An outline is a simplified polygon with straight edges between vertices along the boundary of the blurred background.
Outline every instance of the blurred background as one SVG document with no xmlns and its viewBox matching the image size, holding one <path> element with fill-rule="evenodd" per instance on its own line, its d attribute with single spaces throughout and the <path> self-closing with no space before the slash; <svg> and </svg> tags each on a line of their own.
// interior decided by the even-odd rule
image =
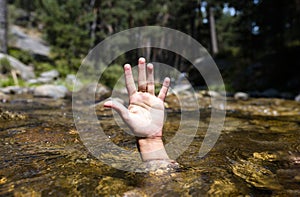
<svg viewBox="0 0 300 197">
<path fill-rule="evenodd" d="M 228 92 L 244 91 L 255 97 L 278 97 L 292 99 L 300 92 L 299 62 L 300 46 L 300 0 L 244 0 L 191 0 L 187 1 L 177 0 L 154 0 L 150 1 L 134 0 L 120 0 L 116 1 L 106 0 L 0 0 L 0 52 L 1 73 L 0 86 L 35 86 L 46 83 L 59 83 L 71 88 L 69 80 L 73 79 L 83 59 L 91 49 L 104 39 L 116 33 L 129 28 L 150 25 L 156 25 L 172 28 L 183 32 L 191 36 L 204 46 L 214 58 L 221 72 Z M 127 62 L 135 62 L 140 55 L 147 57 L 150 61 L 156 60 L 174 66 L 181 72 L 186 72 L 189 79 L 196 87 L 204 87 L 203 80 L 193 74 L 192 64 L 176 54 L 166 52 L 160 49 L 140 49 L 125 54 L 110 65 L 110 71 L 105 74 L 103 84 L 111 88 L 122 73 L 122 65 Z M 11 61 L 18 60 L 18 64 Z"/>
</svg>

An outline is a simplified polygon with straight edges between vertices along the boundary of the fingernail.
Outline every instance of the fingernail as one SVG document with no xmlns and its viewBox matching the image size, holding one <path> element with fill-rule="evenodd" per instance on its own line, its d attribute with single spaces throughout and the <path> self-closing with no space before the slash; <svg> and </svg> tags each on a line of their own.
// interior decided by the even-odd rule
<svg viewBox="0 0 300 197">
<path fill-rule="evenodd" d="M 125 64 L 124 67 L 125 70 L 130 70 L 131 67 L 130 64 Z"/>
<path fill-rule="evenodd" d="M 150 64 L 147 64 L 148 69 L 153 69 L 153 64 L 149 63 Z"/>
<path fill-rule="evenodd" d="M 139 59 L 139 63 L 142 64 L 146 62 L 145 58 L 141 57 Z"/>
</svg>

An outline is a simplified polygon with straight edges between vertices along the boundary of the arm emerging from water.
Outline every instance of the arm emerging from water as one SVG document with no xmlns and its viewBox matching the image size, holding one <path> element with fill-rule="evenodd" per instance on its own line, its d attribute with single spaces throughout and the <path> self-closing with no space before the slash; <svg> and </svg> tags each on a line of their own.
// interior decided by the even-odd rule
<svg viewBox="0 0 300 197">
<path fill-rule="evenodd" d="M 135 135 L 137 140 L 137 144 L 141 157 L 143 161 L 164 160 L 171 161 L 165 149 L 162 138 L 163 133 L 164 113 L 164 100 L 167 94 L 170 83 L 170 78 L 165 78 L 161 89 L 157 97 L 155 94 L 154 73 L 154 68 L 152 64 L 146 64 L 146 60 L 143 58 L 139 58 L 138 65 L 138 89 L 136 89 L 132 72 L 131 67 L 128 63 L 124 65 L 125 82 L 129 97 L 129 105 L 127 109 L 120 103 L 112 101 L 108 101 L 104 103 L 104 106 L 116 110 Z"/>
</svg>

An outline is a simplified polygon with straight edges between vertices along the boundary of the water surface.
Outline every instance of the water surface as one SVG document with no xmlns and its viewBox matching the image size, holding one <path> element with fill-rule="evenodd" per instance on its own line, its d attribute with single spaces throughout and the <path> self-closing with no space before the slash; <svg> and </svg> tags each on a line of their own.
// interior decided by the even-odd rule
<svg viewBox="0 0 300 197">
<path fill-rule="evenodd" d="M 56 100 L 26 97 L 22 98 L 15 97 L 10 103 L 0 103 L 0 109 L 18 113 L 15 117 L 0 120 L 0 196 L 104 196 L 108 195 L 117 196 L 127 195 L 150 196 L 231 196 L 245 195 L 254 196 L 300 196 L 300 124 L 299 103 L 275 99 L 252 99 L 248 101 L 229 101 L 225 124 L 221 135 L 215 147 L 203 158 L 198 157 L 198 153 L 209 123 L 211 108 L 207 106 L 200 106 L 200 124 L 196 135 L 190 146 L 177 160 L 183 166 L 177 172 L 156 176 L 146 173 L 128 172 L 115 169 L 103 163 L 90 154 L 81 141 L 74 125 L 71 104 L 69 100 Z M 101 109 L 97 112 L 99 120 L 107 135 L 116 144 L 127 149 L 135 150 L 135 139 L 118 127 L 109 111 Z M 165 142 L 170 141 L 175 134 L 180 122 L 180 112 L 173 110 L 169 110 L 164 129 Z M 193 116 L 191 111 L 191 122 Z"/>
</svg>

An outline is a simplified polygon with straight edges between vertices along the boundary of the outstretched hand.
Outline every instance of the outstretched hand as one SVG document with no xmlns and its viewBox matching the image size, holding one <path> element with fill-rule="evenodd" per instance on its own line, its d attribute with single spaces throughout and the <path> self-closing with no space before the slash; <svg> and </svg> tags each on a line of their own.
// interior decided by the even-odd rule
<svg viewBox="0 0 300 197">
<path fill-rule="evenodd" d="M 118 112 L 124 121 L 129 127 L 132 131 L 135 136 L 140 137 L 162 137 L 162 132 L 164 117 L 164 100 L 166 96 L 169 86 L 170 82 L 170 78 L 165 78 L 161 89 L 157 97 L 155 95 L 154 72 L 153 64 L 146 64 L 145 58 L 140 58 L 138 64 L 138 91 L 136 88 L 133 77 L 131 67 L 129 64 L 125 64 L 124 68 L 126 87 L 128 92 L 129 98 L 129 104 L 128 109 L 118 102 L 110 101 L 105 102 L 104 105 L 106 107 L 112 108 Z"/>
<path fill-rule="evenodd" d="M 155 95 L 154 72 L 154 68 L 152 64 L 146 65 L 146 61 L 144 58 L 140 58 L 138 62 L 138 89 L 136 89 L 132 73 L 131 67 L 128 63 L 124 65 L 125 80 L 129 98 L 129 104 L 128 109 L 118 102 L 110 101 L 105 102 L 103 106 L 116 110 L 123 120 L 129 127 L 137 138 L 137 143 L 141 156 L 144 161 L 157 160 L 170 160 L 165 150 L 162 138 L 162 131 L 164 120 L 164 102 L 170 83 L 170 78 L 165 78 L 161 89 L 157 97 Z"/>
</svg>

